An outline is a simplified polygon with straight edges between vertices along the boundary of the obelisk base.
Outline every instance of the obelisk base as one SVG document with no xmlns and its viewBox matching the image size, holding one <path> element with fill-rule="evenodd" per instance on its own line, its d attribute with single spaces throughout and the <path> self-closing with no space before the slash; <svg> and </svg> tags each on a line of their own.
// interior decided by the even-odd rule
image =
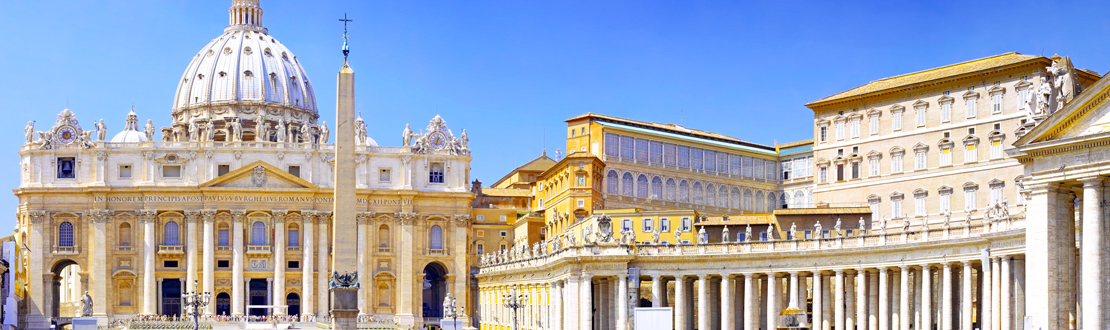
<svg viewBox="0 0 1110 330">
<path fill-rule="evenodd" d="M 331 311 L 332 319 L 331 328 L 334 330 L 358 330 L 357 320 L 358 312 L 358 288 L 333 288 L 330 290 L 332 302 L 332 307 Z"/>
</svg>

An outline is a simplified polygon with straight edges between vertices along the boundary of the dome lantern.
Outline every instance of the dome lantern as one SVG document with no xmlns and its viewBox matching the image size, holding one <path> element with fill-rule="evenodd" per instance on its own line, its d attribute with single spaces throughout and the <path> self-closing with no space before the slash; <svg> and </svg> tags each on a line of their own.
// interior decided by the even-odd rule
<svg viewBox="0 0 1110 330">
<path fill-rule="evenodd" d="M 233 0 L 231 8 L 229 10 L 229 25 L 224 31 L 233 29 L 242 30 L 259 31 L 265 33 L 265 29 L 262 24 L 263 11 L 258 0 Z"/>
</svg>

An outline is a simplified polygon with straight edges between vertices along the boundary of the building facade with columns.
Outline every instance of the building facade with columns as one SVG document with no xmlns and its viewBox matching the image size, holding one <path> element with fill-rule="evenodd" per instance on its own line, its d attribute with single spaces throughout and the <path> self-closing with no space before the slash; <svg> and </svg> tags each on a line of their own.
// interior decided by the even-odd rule
<svg viewBox="0 0 1110 330">
<path fill-rule="evenodd" d="M 198 52 L 180 80 L 171 113 L 173 125 L 158 132 L 149 121 L 143 127 L 133 109 L 117 134 L 109 137 L 106 122 L 81 122 L 73 111 L 63 110 L 44 132 L 28 123 L 25 144 L 20 151 L 21 185 L 13 191 L 19 201 L 16 238 L 24 248 L 17 278 L 23 289 L 20 329 L 49 329 L 52 322 L 64 326 L 72 316 L 72 294 L 87 291 L 95 302 L 92 315 L 102 324 L 139 315 L 182 315 L 181 293 L 197 290 L 213 293 L 204 315 L 290 315 L 309 319 L 328 315 L 335 152 L 326 123 L 320 122 L 311 81 L 293 54 L 262 27 L 262 10 L 257 0 L 234 0 L 225 32 Z M 445 296 L 466 297 L 470 271 L 468 257 L 473 193 L 468 189 L 470 159 L 465 131 L 457 138 L 438 115 L 418 135 L 406 127 L 397 147 L 382 147 L 366 135 L 366 122 L 356 119 L 356 177 L 357 191 L 358 227 L 341 229 L 357 231 L 360 315 L 383 317 L 414 326 L 437 321 L 443 309 L 424 306 L 439 306 Z M 459 298 L 459 306 L 465 308 L 468 300 Z"/>
</svg>

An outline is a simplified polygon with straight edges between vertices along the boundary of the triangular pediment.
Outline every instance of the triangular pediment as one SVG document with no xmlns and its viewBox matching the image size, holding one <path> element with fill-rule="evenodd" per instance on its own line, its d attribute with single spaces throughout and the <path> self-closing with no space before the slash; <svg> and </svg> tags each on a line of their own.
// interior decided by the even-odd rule
<svg viewBox="0 0 1110 330">
<path fill-rule="evenodd" d="M 204 183 L 199 187 L 204 188 L 234 188 L 257 189 L 316 189 L 318 186 L 262 161 L 256 161 L 226 174 Z"/>
<path fill-rule="evenodd" d="M 1065 140 L 1084 136 L 1099 135 L 1105 135 L 1110 132 L 1110 103 L 1106 102 L 1110 97 L 1110 78 L 1102 77 L 1093 85 L 1084 90 L 1066 106 L 1050 115 L 1013 144 L 1019 147 L 1055 140 Z"/>
</svg>

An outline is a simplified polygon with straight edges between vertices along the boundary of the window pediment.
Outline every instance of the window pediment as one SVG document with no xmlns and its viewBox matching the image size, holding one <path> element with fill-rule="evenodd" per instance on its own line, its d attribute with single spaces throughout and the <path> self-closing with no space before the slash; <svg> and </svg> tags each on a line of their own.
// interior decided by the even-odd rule
<svg viewBox="0 0 1110 330">
<path fill-rule="evenodd" d="M 965 145 L 970 144 L 974 144 L 979 142 L 979 138 L 973 135 L 969 135 L 962 139 L 962 141 Z"/>
<path fill-rule="evenodd" d="M 950 96 L 946 95 L 945 95 L 938 99 L 938 103 L 941 104 L 950 103 L 954 102 L 955 99 Z"/>
<path fill-rule="evenodd" d="M 927 101 L 921 100 L 917 100 L 919 101 L 914 102 L 912 106 L 916 109 L 928 108 L 929 104 Z"/>
<path fill-rule="evenodd" d="M 989 133 L 988 137 L 991 141 L 995 141 L 1002 140 L 1005 138 L 1005 134 L 999 131 L 991 131 L 993 132 Z"/>
<path fill-rule="evenodd" d="M 860 113 L 856 112 L 854 112 L 844 117 L 849 120 L 863 117 Z"/>
<path fill-rule="evenodd" d="M 929 146 L 919 142 L 913 148 L 915 152 L 923 152 L 928 151 L 929 147 Z"/>
<path fill-rule="evenodd" d="M 898 192 L 894 192 L 890 194 L 891 199 L 900 199 L 904 197 L 904 196 L 902 193 Z"/>
<path fill-rule="evenodd" d="M 954 146 L 954 142 L 950 139 L 944 138 L 945 139 L 941 139 L 938 143 L 939 148 L 950 148 Z"/>
<path fill-rule="evenodd" d="M 882 111 L 873 108 L 869 110 L 866 113 L 868 117 L 878 116 L 881 117 Z"/>
<path fill-rule="evenodd" d="M 873 150 L 868 153 L 867 154 L 867 158 L 870 159 L 881 159 L 883 154 L 877 151 Z"/>
<path fill-rule="evenodd" d="M 976 183 L 972 182 L 968 181 L 970 182 L 965 182 L 962 186 L 962 187 L 965 191 L 970 190 L 974 190 L 978 189 L 978 185 Z"/>
<path fill-rule="evenodd" d="M 949 186 L 945 185 L 942 185 L 942 186 L 938 188 L 938 192 L 943 193 L 941 194 L 947 193 L 951 193 L 953 188 Z"/>
<path fill-rule="evenodd" d="M 965 93 L 964 92 L 963 97 L 965 99 L 977 98 L 981 95 L 977 92 L 973 91 L 969 91 Z"/>
<path fill-rule="evenodd" d="M 872 194 L 867 197 L 867 200 L 872 203 L 876 203 L 881 201 L 881 197 L 875 194 Z"/>
<path fill-rule="evenodd" d="M 1021 90 L 1023 89 L 1030 88 L 1034 85 L 1025 79 L 1014 85 L 1015 90 Z"/>
<path fill-rule="evenodd" d="M 924 189 L 920 188 L 918 188 L 914 190 L 913 193 L 915 197 L 924 197 L 928 195 L 928 191 Z"/>
<path fill-rule="evenodd" d="M 988 94 L 992 95 L 1004 93 L 1006 89 L 1004 87 L 998 86 L 994 86 L 989 89 L 988 90 Z"/>
<path fill-rule="evenodd" d="M 896 146 L 892 148 L 891 148 L 889 152 L 893 155 L 905 154 L 905 150 L 903 148 Z"/>
<path fill-rule="evenodd" d="M 992 187 L 1003 186 L 1005 185 L 1005 182 L 999 179 L 995 178 L 996 179 L 993 179 L 988 182 L 988 186 Z"/>
<path fill-rule="evenodd" d="M 816 165 L 821 166 L 828 166 L 830 162 L 828 159 L 820 158 L 815 163 Z"/>
<path fill-rule="evenodd" d="M 900 105 L 894 105 L 888 110 L 892 113 L 899 112 L 903 112 L 905 109 L 905 107 Z"/>
</svg>

